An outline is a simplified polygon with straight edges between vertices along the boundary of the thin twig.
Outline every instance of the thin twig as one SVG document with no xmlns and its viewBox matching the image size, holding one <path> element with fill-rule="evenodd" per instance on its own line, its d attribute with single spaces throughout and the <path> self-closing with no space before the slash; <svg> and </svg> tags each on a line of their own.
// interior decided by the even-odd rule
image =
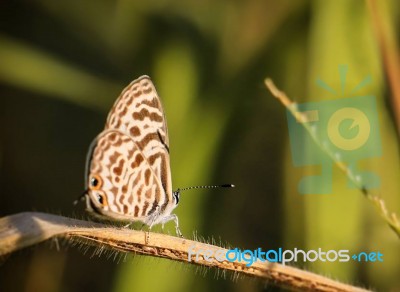
<svg viewBox="0 0 400 292">
<path fill-rule="evenodd" d="M 26 212 L 0 218 L 0 255 L 5 255 L 25 247 L 56 237 L 63 237 L 93 245 L 102 250 L 106 248 L 113 250 L 164 258 L 206 267 L 212 267 L 272 282 L 275 285 L 294 291 L 369 291 L 341 283 L 319 275 L 292 267 L 276 263 L 264 263 L 256 262 L 246 267 L 246 263 L 238 261 L 232 262 L 226 261 L 219 261 L 213 256 L 207 259 L 201 256 L 196 259 L 194 255 L 188 260 L 189 252 L 193 247 L 197 250 L 209 250 L 214 252 L 218 250 L 228 251 L 225 249 L 217 246 L 157 233 L 147 233 L 143 231 L 137 231 L 125 228 L 114 228 L 101 224 L 44 213 Z"/>
<path fill-rule="evenodd" d="M 308 123 L 301 123 L 310 135 L 310 136 L 323 152 L 332 159 L 335 163 L 345 174 L 358 188 L 361 192 L 368 200 L 372 202 L 377 209 L 380 215 L 386 222 L 389 226 L 396 234 L 400 239 L 400 223 L 395 212 L 389 213 L 386 207 L 384 200 L 378 196 L 373 194 L 363 186 L 359 182 L 356 178 L 348 168 L 346 164 L 336 159 L 334 154 L 328 148 L 323 146 L 321 142 L 311 129 Z M 305 115 L 298 111 L 295 103 L 290 100 L 283 91 L 278 89 L 270 78 L 265 79 L 265 84 L 273 96 L 277 98 L 289 111 L 295 118 L 302 121 L 306 121 Z"/>
</svg>

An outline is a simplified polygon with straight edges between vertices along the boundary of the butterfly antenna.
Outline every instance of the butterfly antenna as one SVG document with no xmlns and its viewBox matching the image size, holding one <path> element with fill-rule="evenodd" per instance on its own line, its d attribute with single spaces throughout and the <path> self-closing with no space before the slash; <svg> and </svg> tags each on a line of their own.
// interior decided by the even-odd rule
<svg viewBox="0 0 400 292">
<path fill-rule="evenodd" d="M 199 186 L 195 186 L 184 188 L 178 188 L 176 192 L 187 191 L 185 190 L 200 189 L 204 189 L 221 188 L 231 188 L 236 187 L 232 184 L 223 184 L 221 185 L 217 185 Z"/>
</svg>

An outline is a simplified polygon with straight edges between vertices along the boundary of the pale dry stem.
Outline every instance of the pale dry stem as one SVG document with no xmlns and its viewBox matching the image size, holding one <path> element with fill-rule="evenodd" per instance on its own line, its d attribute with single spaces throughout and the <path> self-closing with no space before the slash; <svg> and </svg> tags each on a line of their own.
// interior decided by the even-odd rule
<svg viewBox="0 0 400 292">
<path fill-rule="evenodd" d="M 368 291 L 363 289 L 341 283 L 319 275 L 292 267 L 276 263 L 267 263 L 256 262 L 247 267 L 245 262 L 239 262 L 219 261 L 212 256 L 207 260 L 201 256 L 197 258 L 192 254 L 189 263 L 188 256 L 190 250 L 210 250 L 214 252 L 218 250 L 227 250 L 217 246 L 158 233 L 151 233 L 146 241 L 147 232 L 121 228 L 110 227 L 102 224 L 68 218 L 50 214 L 34 212 L 27 212 L 8 216 L 0 219 L 0 256 L 9 254 L 25 247 L 33 245 L 51 238 L 65 238 L 93 245 L 102 251 L 106 248 L 112 250 L 164 258 L 209 268 L 214 267 L 224 271 L 230 271 L 241 275 L 245 275 L 267 281 L 275 285 L 294 291 Z"/>
</svg>

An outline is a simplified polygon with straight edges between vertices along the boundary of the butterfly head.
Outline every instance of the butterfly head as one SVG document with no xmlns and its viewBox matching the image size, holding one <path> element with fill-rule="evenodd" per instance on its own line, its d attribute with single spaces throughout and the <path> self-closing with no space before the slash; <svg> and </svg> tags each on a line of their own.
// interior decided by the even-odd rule
<svg viewBox="0 0 400 292">
<path fill-rule="evenodd" d="M 180 197 L 180 189 L 176 190 L 178 191 L 175 191 L 172 193 L 175 205 L 176 207 L 179 203 Z"/>
</svg>

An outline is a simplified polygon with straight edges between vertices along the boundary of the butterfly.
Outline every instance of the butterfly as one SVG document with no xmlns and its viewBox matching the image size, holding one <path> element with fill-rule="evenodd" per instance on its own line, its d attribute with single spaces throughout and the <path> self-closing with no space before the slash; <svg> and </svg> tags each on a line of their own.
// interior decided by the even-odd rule
<svg viewBox="0 0 400 292">
<path fill-rule="evenodd" d="M 86 165 L 86 200 L 87 210 L 109 219 L 128 222 L 139 221 L 151 227 L 155 224 L 161 223 L 163 225 L 169 221 L 174 221 L 177 235 L 182 236 L 179 227 L 178 217 L 171 213 L 179 202 L 179 192 L 172 192 L 169 151 L 169 142 L 167 125 L 161 101 L 152 82 L 148 76 L 143 76 L 131 82 L 122 92 L 109 113 L 104 130 L 96 137 L 89 149 Z"/>
<path fill-rule="evenodd" d="M 164 224 L 170 221 L 174 221 L 177 236 L 182 236 L 177 215 L 172 213 L 180 201 L 180 191 L 189 189 L 198 188 L 233 187 L 233 185 L 207 186 L 193 187 L 172 191 L 169 151 L 169 141 L 167 124 L 161 101 L 151 80 L 148 76 L 141 76 L 129 84 L 122 92 L 109 112 L 104 130 L 96 137 L 90 146 L 87 157 L 86 164 L 85 179 L 86 189 L 83 195 L 86 199 L 86 209 L 93 214 L 103 218 L 131 223 L 135 221 L 139 221 L 149 226 L 150 230 L 154 224 Z"/>
</svg>

